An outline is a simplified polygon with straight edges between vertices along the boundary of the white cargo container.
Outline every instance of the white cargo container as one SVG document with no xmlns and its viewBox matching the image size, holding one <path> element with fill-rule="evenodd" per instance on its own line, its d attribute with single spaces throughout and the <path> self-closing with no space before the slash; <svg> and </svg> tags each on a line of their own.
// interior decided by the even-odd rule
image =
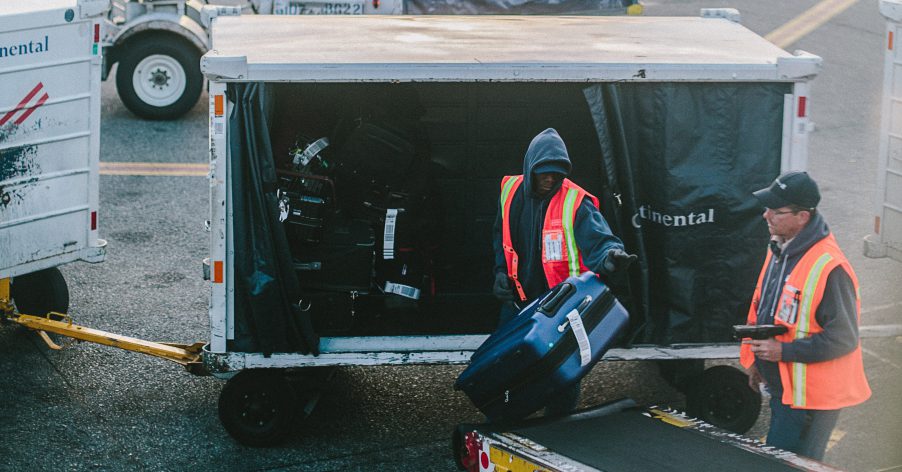
<svg viewBox="0 0 902 472">
<path fill-rule="evenodd" d="M 887 18 L 884 64 L 884 78 L 882 98 L 882 118 L 879 137 L 877 188 L 875 211 L 874 233 L 866 237 L 864 247 L 865 255 L 869 257 L 889 257 L 902 262 L 902 58 L 899 54 L 902 22 L 902 2 L 895 0 L 880 0 L 880 11 Z"/>
<path fill-rule="evenodd" d="M 720 281 L 686 278 L 672 293 L 719 292 L 714 283 L 739 286 L 718 296 L 729 301 L 724 321 L 742 325 L 768 236 L 750 191 L 764 186 L 781 171 L 807 168 L 809 82 L 819 71 L 821 58 L 802 52 L 789 54 L 739 24 L 736 10 L 703 10 L 701 18 L 619 17 L 219 17 L 212 22 L 212 49 L 201 59 L 201 69 L 210 82 L 211 252 L 210 341 L 203 358 L 212 374 L 230 378 L 220 402 L 220 414 L 230 433 L 252 445 L 278 440 L 292 416 L 281 371 L 313 366 L 465 363 L 493 327 L 491 288 L 491 232 L 502 175 L 518 173 L 528 140 L 546 126 L 559 128 L 581 173 L 574 180 L 618 207 L 623 195 L 623 231 L 635 228 L 689 242 L 704 224 L 720 225 L 727 238 L 697 241 L 696 250 L 709 261 L 742 250 L 729 236 L 731 221 L 751 225 L 760 250 L 736 266 L 725 266 Z M 336 124 L 330 106 L 353 96 L 364 102 L 405 87 L 415 92 L 432 145 L 432 162 L 437 172 L 434 188 L 446 205 L 441 214 L 446 220 L 435 261 L 442 267 L 430 304 L 417 317 L 398 323 L 397 334 L 314 333 L 315 344 L 288 350 L 261 345 L 253 335 L 267 330 L 249 323 L 279 316 L 272 306 L 249 308 L 248 300 L 265 295 L 279 279 L 268 267 L 242 272 L 236 261 L 264 220 L 237 220 L 247 208 L 248 182 L 275 176 L 273 162 L 236 173 L 237 166 L 246 166 L 243 139 L 265 148 L 306 126 L 326 132 Z M 722 159 L 688 166 L 693 175 L 669 181 L 669 185 L 690 185 L 673 196 L 704 194 L 711 186 L 732 194 L 707 209 L 657 207 L 654 181 L 630 202 L 629 188 L 614 192 L 600 182 L 604 169 L 598 128 L 612 129 L 615 148 L 621 140 L 615 126 L 601 125 L 592 113 L 613 96 L 603 96 L 587 107 L 582 88 L 613 87 L 638 102 L 651 93 L 664 103 L 660 122 L 638 141 L 661 138 L 674 144 L 674 166 L 710 154 Z M 704 359 L 738 357 L 738 346 L 723 329 L 715 339 L 689 345 L 673 341 L 631 342 L 609 352 L 607 359 Z M 361 321 L 368 317 L 360 291 L 319 301 L 322 310 Z M 274 415 L 245 415 L 247 394 L 266 390 L 253 398 L 272 400 Z M 742 374 L 738 379 L 706 379 L 721 393 L 746 389 Z M 721 425 L 747 413 L 734 410 L 717 419 L 714 404 L 704 406 L 706 419 Z M 635 276 L 667 259 L 650 253 L 641 259 Z M 389 114 L 410 104 L 403 93 L 388 106 Z M 626 118 L 653 122 L 657 115 L 636 113 Z M 753 409 L 756 418 L 761 399 L 752 399 L 740 408 Z M 274 203 L 275 196 L 265 193 L 256 204 Z M 715 311 L 701 300 L 691 310 Z M 301 312 L 318 302 L 302 298 Z M 700 386 L 690 393 L 713 399 Z M 650 242 L 648 252 L 670 244 Z M 717 102 L 718 114 L 709 113 L 709 102 Z M 291 330 L 281 328 L 267 332 L 277 336 Z M 284 314 L 287 328 L 296 315 Z M 320 277 L 309 270 L 298 277 Z M 709 185 L 709 174 L 722 180 Z M 467 324 L 478 319 L 479 329 Z"/>
<path fill-rule="evenodd" d="M 101 262 L 105 254 L 105 241 L 98 238 L 98 217 L 101 44 L 101 26 L 109 0 L 42 0 L 0 3 L 0 116 L 0 280 L 11 278 L 13 299 L 19 298 L 20 311 L 67 310 L 68 297 L 65 284 L 55 267 L 76 260 Z"/>
</svg>

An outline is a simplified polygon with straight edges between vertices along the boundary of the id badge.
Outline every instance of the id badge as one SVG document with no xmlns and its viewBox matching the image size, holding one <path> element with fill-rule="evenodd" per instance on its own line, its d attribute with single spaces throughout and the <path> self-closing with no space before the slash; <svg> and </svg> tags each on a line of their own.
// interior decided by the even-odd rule
<svg viewBox="0 0 902 472">
<path fill-rule="evenodd" d="M 790 285 L 786 285 L 784 291 L 781 295 L 781 307 L 779 311 L 776 315 L 776 318 L 790 325 L 795 324 L 800 301 L 800 290 Z"/>
<path fill-rule="evenodd" d="M 544 248 L 543 253 L 543 258 L 544 262 L 552 262 L 564 260 L 563 233 L 562 231 L 545 231 L 543 234 L 543 244 Z"/>
</svg>

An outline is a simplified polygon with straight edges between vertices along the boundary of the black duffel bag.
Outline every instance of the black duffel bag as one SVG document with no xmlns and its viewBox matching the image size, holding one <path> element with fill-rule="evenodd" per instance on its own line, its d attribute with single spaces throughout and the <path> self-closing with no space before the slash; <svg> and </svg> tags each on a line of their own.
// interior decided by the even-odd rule
<svg viewBox="0 0 902 472">
<path fill-rule="evenodd" d="M 355 120 L 350 126 L 346 123 L 339 126 L 333 139 L 339 144 L 334 156 L 335 165 L 334 170 L 338 197 L 342 207 L 356 213 L 364 201 L 382 201 L 392 192 L 405 191 L 422 192 L 420 181 L 425 182 L 428 174 L 425 170 L 426 152 L 419 124 L 408 120 L 381 120 L 377 121 Z"/>
</svg>

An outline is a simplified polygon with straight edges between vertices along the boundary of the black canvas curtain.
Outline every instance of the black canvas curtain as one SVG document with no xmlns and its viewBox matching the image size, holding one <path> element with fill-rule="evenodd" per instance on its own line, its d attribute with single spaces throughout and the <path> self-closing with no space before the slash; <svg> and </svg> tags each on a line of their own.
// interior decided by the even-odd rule
<svg viewBox="0 0 902 472">
<path fill-rule="evenodd" d="M 688 342 L 727 342 L 732 340 L 731 325 L 743 323 L 764 255 L 768 236 L 760 205 L 750 193 L 769 184 L 780 171 L 784 95 L 792 92 L 790 83 L 743 84 L 717 83 L 621 83 L 594 85 L 584 90 L 600 143 L 608 193 L 620 196 L 611 223 L 631 252 L 639 254 L 640 262 L 631 268 L 628 306 L 631 311 L 634 343 L 670 344 Z"/>
<path fill-rule="evenodd" d="M 275 352 L 294 352 L 318 354 L 318 340 L 308 315 L 298 309 L 296 304 L 300 298 L 298 280 L 293 268 L 287 240 L 278 220 L 278 206 L 276 196 L 277 180 L 269 132 L 267 91 L 264 84 L 251 83 L 247 84 L 229 84 L 227 91 L 228 98 L 234 105 L 229 123 L 232 186 L 231 190 L 233 215 L 236 337 L 229 350 L 269 354 Z"/>
</svg>

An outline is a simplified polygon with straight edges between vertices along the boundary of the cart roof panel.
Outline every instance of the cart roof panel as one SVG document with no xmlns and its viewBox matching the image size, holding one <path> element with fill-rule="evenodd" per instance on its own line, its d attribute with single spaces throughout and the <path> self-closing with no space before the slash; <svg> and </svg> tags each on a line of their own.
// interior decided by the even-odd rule
<svg viewBox="0 0 902 472">
<path fill-rule="evenodd" d="M 821 58 L 804 53 L 794 57 L 741 25 L 724 19 L 684 17 L 563 17 L 541 16 L 313 16 L 245 16 L 215 18 L 212 36 L 213 50 L 204 57 L 201 69 L 213 80 L 342 81 L 411 81 L 486 80 L 512 81 L 657 80 L 800 80 L 815 75 Z"/>
<path fill-rule="evenodd" d="M 33 0 L 29 1 L 14 2 L 12 1 L 4 2 L 0 2 L 0 15 L 16 14 L 36 12 L 69 8 L 76 8 L 77 4 L 76 0 Z"/>
<path fill-rule="evenodd" d="M 0 1 L 0 32 L 6 33 L 13 32 L 51 25 L 66 23 L 72 19 L 66 20 L 65 11 L 71 9 L 74 13 L 78 13 L 78 5 L 76 0 L 29 0 L 27 1 Z M 1 45 L 8 46 L 8 42 Z"/>
</svg>

